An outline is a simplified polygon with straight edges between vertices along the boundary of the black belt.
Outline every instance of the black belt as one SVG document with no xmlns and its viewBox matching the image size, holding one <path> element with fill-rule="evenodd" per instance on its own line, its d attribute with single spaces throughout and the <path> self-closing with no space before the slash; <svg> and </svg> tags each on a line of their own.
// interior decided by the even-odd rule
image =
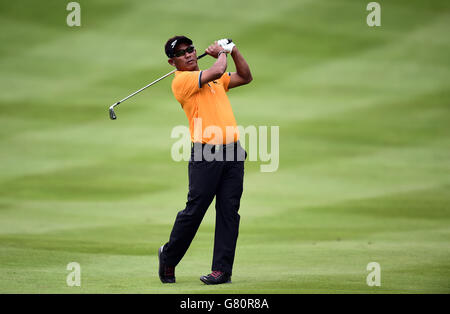
<svg viewBox="0 0 450 314">
<path fill-rule="evenodd" d="M 201 145 L 202 149 L 204 149 L 206 145 L 211 152 L 212 152 L 220 150 L 224 150 L 232 148 L 236 148 L 240 143 L 238 140 L 237 142 L 235 142 L 227 144 L 212 144 L 196 142 L 191 142 L 191 148 L 193 148 L 198 145 Z"/>
</svg>

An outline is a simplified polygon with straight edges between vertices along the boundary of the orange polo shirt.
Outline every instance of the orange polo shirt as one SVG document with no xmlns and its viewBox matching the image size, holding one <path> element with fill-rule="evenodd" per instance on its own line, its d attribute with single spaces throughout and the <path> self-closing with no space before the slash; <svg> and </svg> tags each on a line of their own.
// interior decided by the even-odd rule
<svg viewBox="0 0 450 314">
<path fill-rule="evenodd" d="M 232 108 L 230 103 L 226 94 L 230 80 L 230 73 L 228 72 L 222 75 L 219 79 L 200 85 L 200 80 L 202 71 L 176 71 L 175 76 L 172 82 L 172 90 L 175 97 L 181 105 L 188 119 L 191 138 L 191 142 L 199 142 L 213 144 L 226 144 L 239 141 L 239 134 Z"/>
</svg>

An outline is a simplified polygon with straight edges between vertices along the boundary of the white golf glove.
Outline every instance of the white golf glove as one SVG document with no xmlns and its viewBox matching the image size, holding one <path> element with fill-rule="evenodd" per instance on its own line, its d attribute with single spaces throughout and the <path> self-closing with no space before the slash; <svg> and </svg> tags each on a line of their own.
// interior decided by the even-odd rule
<svg viewBox="0 0 450 314">
<path fill-rule="evenodd" d="M 231 53 L 233 48 L 235 47 L 235 44 L 232 42 L 230 42 L 229 44 L 228 39 L 221 39 L 216 42 L 228 53 Z"/>
</svg>

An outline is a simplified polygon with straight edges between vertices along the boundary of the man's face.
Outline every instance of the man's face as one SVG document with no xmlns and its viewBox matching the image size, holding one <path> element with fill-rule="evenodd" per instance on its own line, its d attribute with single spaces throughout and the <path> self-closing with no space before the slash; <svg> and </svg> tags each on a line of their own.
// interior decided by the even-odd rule
<svg viewBox="0 0 450 314">
<path fill-rule="evenodd" d="M 185 54 L 178 57 L 176 56 L 173 57 L 168 60 L 169 63 L 177 68 L 177 70 L 184 71 L 194 71 L 199 69 L 198 66 L 197 61 L 196 50 L 194 49 L 191 53 L 187 52 L 183 53 Z M 175 50 L 175 54 L 178 51 L 182 50 L 186 50 L 190 45 L 184 43 L 180 43 L 182 44 L 177 45 Z"/>
</svg>

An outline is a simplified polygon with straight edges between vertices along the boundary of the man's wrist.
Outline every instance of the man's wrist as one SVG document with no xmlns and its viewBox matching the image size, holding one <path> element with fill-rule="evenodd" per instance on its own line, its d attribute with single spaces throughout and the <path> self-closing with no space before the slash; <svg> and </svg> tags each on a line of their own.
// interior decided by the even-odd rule
<svg viewBox="0 0 450 314">
<path fill-rule="evenodd" d="M 225 53 L 226 56 L 227 54 L 225 50 L 222 50 L 218 53 L 217 58 L 219 58 L 219 56 L 223 53 Z"/>
</svg>

